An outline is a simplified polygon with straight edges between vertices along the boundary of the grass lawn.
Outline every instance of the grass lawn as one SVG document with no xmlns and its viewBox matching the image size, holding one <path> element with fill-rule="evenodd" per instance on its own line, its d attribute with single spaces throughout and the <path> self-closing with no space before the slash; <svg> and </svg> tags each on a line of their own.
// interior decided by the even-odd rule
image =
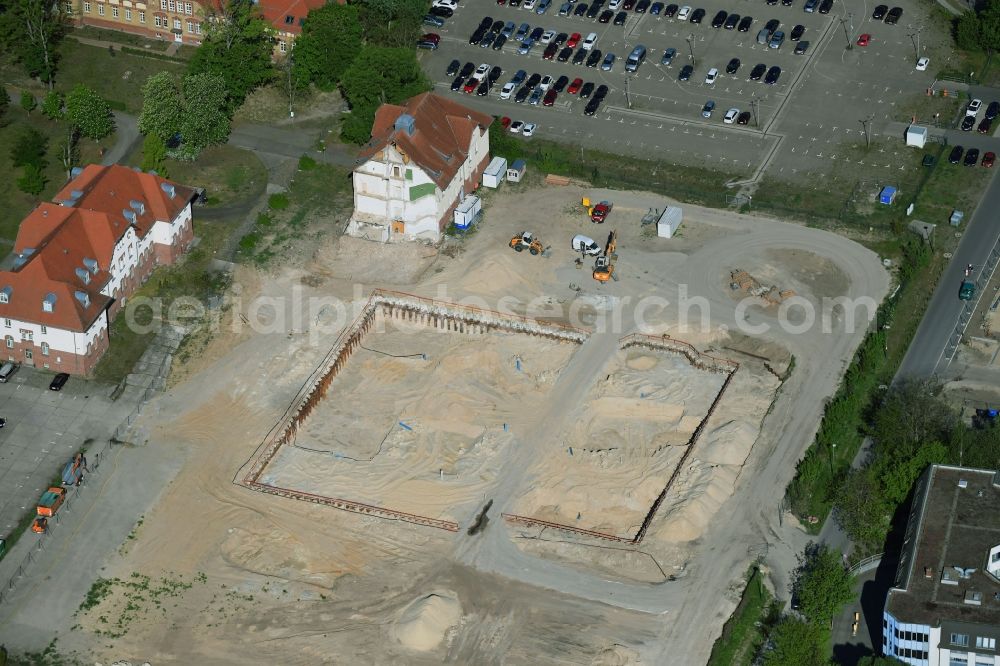
<svg viewBox="0 0 1000 666">
<path fill-rule="evenodd" d="M 94 89 L 114 105 L 118 105 L 134 115 L 141 110 L 142 99 L 141 88 L 150 75 L 163 71 L 180 74 L 184 71 L 185 65 L 177 63 L 118 52 L 112 57 L 106 49 L 84 44 L 72 39 L 65 39 L 60 47 L 61 58 L 55 87 L 65 92 L 80 82 Z M 37 83 L 29 80 L 19 66 L 10 65 L 3 68 L 2 72 L 8 82 L 37 88 Z"/>
<path fill-rule="evenodd" d="M 166 171 L 169 178 L 181 184 L 196 187 L 203 187 L 207 190 L 209 206 L 225 206 L 239 202 L 256 199 L 266 188 L 267 180 L 267 170 L 253 152 L 225 144 L 208 148 L 194 161 L 166 160 Z M 128 159 L 130 164 L 141 165 L 141 148 Z"/>
<path fill-rule="evenodd" d="M 0 128 L 0 209 L 5 212 L 0 218 L 0 244 L 13 244 L 21 221 L 40 201 L 49 201 L 66 182 L 66 174 L 59 159 L 59 144 L 64 139 L 65 125 L 45 118 L 37 109 L 28 115 L 19 105 L 19 99 L 15 97 L 5 117 L 6 125 Z M 16 182 L 22 173 L 22 168 L 14 168 L 8 148 L 28 127 L 36 129 L 49 139 L 46 157 L 48 163 L 45 172 L 47 179 L 46 187 L 38 197 L 23 193 L 18 188 Z M 114 135 L 99 142 L 81 139 L 80 144 L 82 164 L 99 161 L 99 152 L 102 147 L 110 147 L 114 142 Z"/>
<path fill-rule="evenodd" d="M 740 602 L 733 614 L 723 627 L 722 634 L 713 647 L 708 666 L 738 666 L 751 664 L 758 650 L 764 641 L 763 622 L 773 611 L 774 598 L 763 584 L 760 572 L 756 567 L 751 570 L 748 582 Z"/>
</svg>

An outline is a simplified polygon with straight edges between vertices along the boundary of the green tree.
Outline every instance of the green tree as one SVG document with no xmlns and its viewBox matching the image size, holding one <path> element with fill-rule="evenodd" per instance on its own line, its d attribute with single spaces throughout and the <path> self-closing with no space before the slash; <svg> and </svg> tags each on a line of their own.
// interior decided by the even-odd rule
<svg viewBox="0 0 1000 666">
<path fill-rule="evenodd" d="M 26 91 L 22 91 L 20 97 L 20 105 L 22 109 L 29 113 L 37 107 L 37 101 L 31 93 Z"/>
<path fill-rule="evenodd" d="M 185 77 L 182 86 L 184 109 L 180 127 L 182 142 L 177 155 L 185 159 L 193 160 L 208 146 L 225 143 L 231 131 L 230 118 L 226 111 L 227 90 L 224 78 L 213 74 L 198 74 Z"/>
<path fill-rule="evenodd" d="M 359 18 L 367 44 L 396 47 L 410 47 L 420 34 L 422 17 L 426 12 L 426 3 L 422 0 L 361 0 Z"/>
<path fill-rule="evenodd" d="M 47 181 L 43 171 L 42 167 L 36 164 L 25 165 L 22 175 L 17 181 L 17 187 L 23 192 L 36 196 L 40 194 L 44 188 Z"/>
<path fill-rule="evenodd" d="M 54 83 L 58 60 L 58 45 L 66 31 L 66 20 L 62 11 L 63 3 L 58 0 L 10 0 L 4 11 L 0 13 L 0 32 L 3 36 L 6 48 L 24 68 L 28 75 L 46 83 L 51 91 Z"/>
<path fill-rule="evenodd" d="M 45 156 L 47 149 L 47 138 L 39 131 L 29 126 L 15 140 L 10 150 L 10 156 L 14 167 L 22 167 L 32 165 L 44 167 L 46 163 Z"/>
<path fill-rule="evenodd" d="M 272 79 L 274 74 L 271 58 L 274 44 L 274 31 L 257 9 L 257 5 L 249 0 L 228 0 L 222 11 L 214 14 L 203 25 L 204 38 L 202 43 L 189 63 L 188 74 L 215 74 L 224 78 L 228 95 L 228 109 L 230 113 L 241 105 L 249 93 Z"/>
<path fill-rule="evenodd" d="M 160 176 L 169 177 L 166 168 L 165 161 L 167 154 L 166 146 L 163 140 L 156 134 L 151 133 L 144 138 L 143 145 L 143 155 L 141 167 L 144 171 L 156 171 Z"/>
<path fill-rule="evenodd" d="M 7 122 L 6 115 L 10 105 L 11 100 L 5 86 L 0 85 L 0 127 L 6 126 Z"/>
<path fill-rule="evenodd" d="M 818 627 L 828 627 L 831 621 L 841 610 L 842 606 L 855 598 L 852 578 L 842 564 L 840 554 L 833 551 L 823 544 L 810 543 L 801 557 L 794 588 L 800 604 L 800 610 L 809 622 Z"/>
<path fill-rule="evenodd" d="M 343 5 L 332 3 L 311 11 L 308 16 L 302 29 L 302 34 L 296 38 L 293 49 L 294 74 L 324 90 L 333 90 L 362 47 L 362 29 L 359 20 L 359 8 L 354 5 Z"/>
<path fill-rule="evenodd" d="M 82 84 L 78 84 L 66 95 L 66 114 L 71 123 L 79 128 L 81 135 L 94 140 L 99 140 L 111 134 L 115 128 L 115 123 L 112 111 L 106 100 L 92 89 Z"/>
<path fill-rule="evenodd" d="M 64 102 L 63 95 L 56 90 L 50 90 L 43 99 L 41 106 L 42 114 L 53 120 L 59 120 L 63 118 L 64 114 L 63 106 Z"/>
<path fill-rule="evenodd" d="M 149 78 L 143 89 L 143 107 L 139 120 L 139 130 L 148 136 L 155 135 L 167 148 L 167 154 L 178 159 L 193 160 L 208 146 L 226 142 L 231 128 L 226 102 L 228 95 L 223 77 L 211 74 L 187 75 L 180 84 L 169 73 L 160 73 Z"/>
<path fill-rule="evenodd" d="M 78 166 L 80 162 L 79 143 L 80 131 L 74 124 L 68 124 L 66 128 L 66 134 L 59 146 L 60 154 L 60 160 L 65 170 L 67 182 L 70 178 L 73 167 Z"/>
<path fill-rule="evenodd" d="M 138 129 L 145 135 L 157 135 L 164 144 L 180 131 L 183 108 L 183 98 L 178 80 L 170 72 L 160 72 L 149 77 L 142 88 L 143 103 L 138 122 Z"/>
<path fill-rule="evenodd" d="M 763 663 L 768 666 L 825 666 L 827 660 L 824 655 L 825 632 L 817 626 L 791 617 L 785 617 L 772 631 L 769 637 L 769 647 L 763 654 Z"/>
<path fill-rule="evenodd" d="M 894 507 L 887 500 L 879 485 L 873 481 L 867 470 L 852 470 L 839 489 L 835 500 L 834 515 L 838 523 L 850 537 L 851 541 L 869 550 L 874 548 L 883 542 L 888 531 Z"/>
<path fill-rule="evenodd" d="M 975 11 L 967 11 L 960 16 L 955 22 L 955 40 L 958 47 L 965 50 L 976 50 L 981 49 L 980 19 Z"/>
<path fill-rule="evenodd" d="M 397 104 L 412 96 L 430 90 L 431 86 L 416 59 L 413 49 L 378 47 L 365 47 L 341 78 L 341 88 L 351 107 L 351 113 L 342 124 L 342 137 L 351 142 L 361 144 L 369 139 L 376 109 L 383 103 Z"/>
</svg>

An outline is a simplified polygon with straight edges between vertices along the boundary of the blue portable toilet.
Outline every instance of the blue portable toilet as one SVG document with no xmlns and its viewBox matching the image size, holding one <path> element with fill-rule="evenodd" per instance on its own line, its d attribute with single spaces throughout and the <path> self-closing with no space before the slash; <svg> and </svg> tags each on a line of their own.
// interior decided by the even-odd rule
<svg viewBox="0 0 1000 666">
<path fill-rule="evenodd" d="M 893 186 L 885 186 L 881 191 L 879 197 L 880 204 L 889 205 L 893 204 L 898 192 L 897 188 Z"/>
</svg>

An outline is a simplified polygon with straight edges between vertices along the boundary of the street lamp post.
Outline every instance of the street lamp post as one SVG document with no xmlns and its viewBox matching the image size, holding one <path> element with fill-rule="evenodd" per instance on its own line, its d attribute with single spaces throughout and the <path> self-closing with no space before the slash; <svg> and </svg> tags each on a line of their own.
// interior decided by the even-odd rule
<svg viewBox="0 0 1000 666">
<path fill-rule="evenodd" d="M 846 50 L 852 50 L 853 46 L 850 34 L 848 31 L 847 23 L 847 19 L 841 17 L 840 21 L 845 33 L 846 45 Z"/>
<path fill-rule="evenodd" d="M 692 33 L 686 38 L 689 48 L 689 56 L 692 66 L 696 66 L 696 62 L 693 43 L 694 39 L 694 34 Z"/>
</svg>

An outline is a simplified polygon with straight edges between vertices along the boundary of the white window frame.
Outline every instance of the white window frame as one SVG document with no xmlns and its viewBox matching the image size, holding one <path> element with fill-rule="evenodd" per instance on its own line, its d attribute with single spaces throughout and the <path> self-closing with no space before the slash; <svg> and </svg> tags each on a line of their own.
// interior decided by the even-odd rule
<svg viewBox="0 0 1000 666">
<path fill-rule="evenodd" d="M 13 349 L 14 347 L 14 340 L 13 336 L 9 335 L 5 336 L 6 347 L 9 349 Z"/>
<path fill-rule="evenodd" d="M 104 16 L 105 14 L 105 10 L 104 3 L 99 2 L 98 5 L 98 15 L 100 16 Z"/>
<path fill-rule="evenodd" d="M 139 23 L 141 24 L 145 24 L 145 11 L 140 10 L 138 13 Z"/>
<path fill-rule="evenodd" d="M 168 9 L 170 12 L 175 12 L 176 10 L 175 0 L 169 0 L 167 1 Z"/>
<path fill-rule="evenodd" d="M 132 20 L 132 11 L 130 8 L 126 8 L 125 11 L 125 20 L 131 22 Z"/>
<path fill-rule="evenodd" d="M 166 11 L 167 9 L 167 0 L 160 0 L 160 4 L 161 10 Z"/>
<path fill-rule="evenodd" d="M 45 325 L 40 325 L 40 331 L 43 335 L 47 334 L 47 326 Z"/>
<path fill-rule="evenodd" d="M 49 355 L 49 351 L 50 349 L 48 343 L 42 341 L 41 346 L 41 352 L 43 356 L 47 356 Z"/>
<path fill-rule="evenodd" d="M 174 18 L 173 21 L 173 29 L 178 31 L 182 29 L 182 24 L 180 19 L 178 18 Z"/>
<path fill-rule="evenodd" d="M 184 14 L 191 15 L 193 14 L 193 6 L 191 2 L 185 2 L 184 8 L 185 8 Z"/>
<path fill-rule="evenodd" d="M 84 2 L 83 4 L 83 8 L 85 13 L 91 13 L 91 3 L 89 2 Z"/>
<path fill-rule="evenodd" d="M 118 7 L 113 5 L 112 8 L 112 17 L 117 19 L 118 17 L 119 19 L 119 9 Z"/>
</svg>

